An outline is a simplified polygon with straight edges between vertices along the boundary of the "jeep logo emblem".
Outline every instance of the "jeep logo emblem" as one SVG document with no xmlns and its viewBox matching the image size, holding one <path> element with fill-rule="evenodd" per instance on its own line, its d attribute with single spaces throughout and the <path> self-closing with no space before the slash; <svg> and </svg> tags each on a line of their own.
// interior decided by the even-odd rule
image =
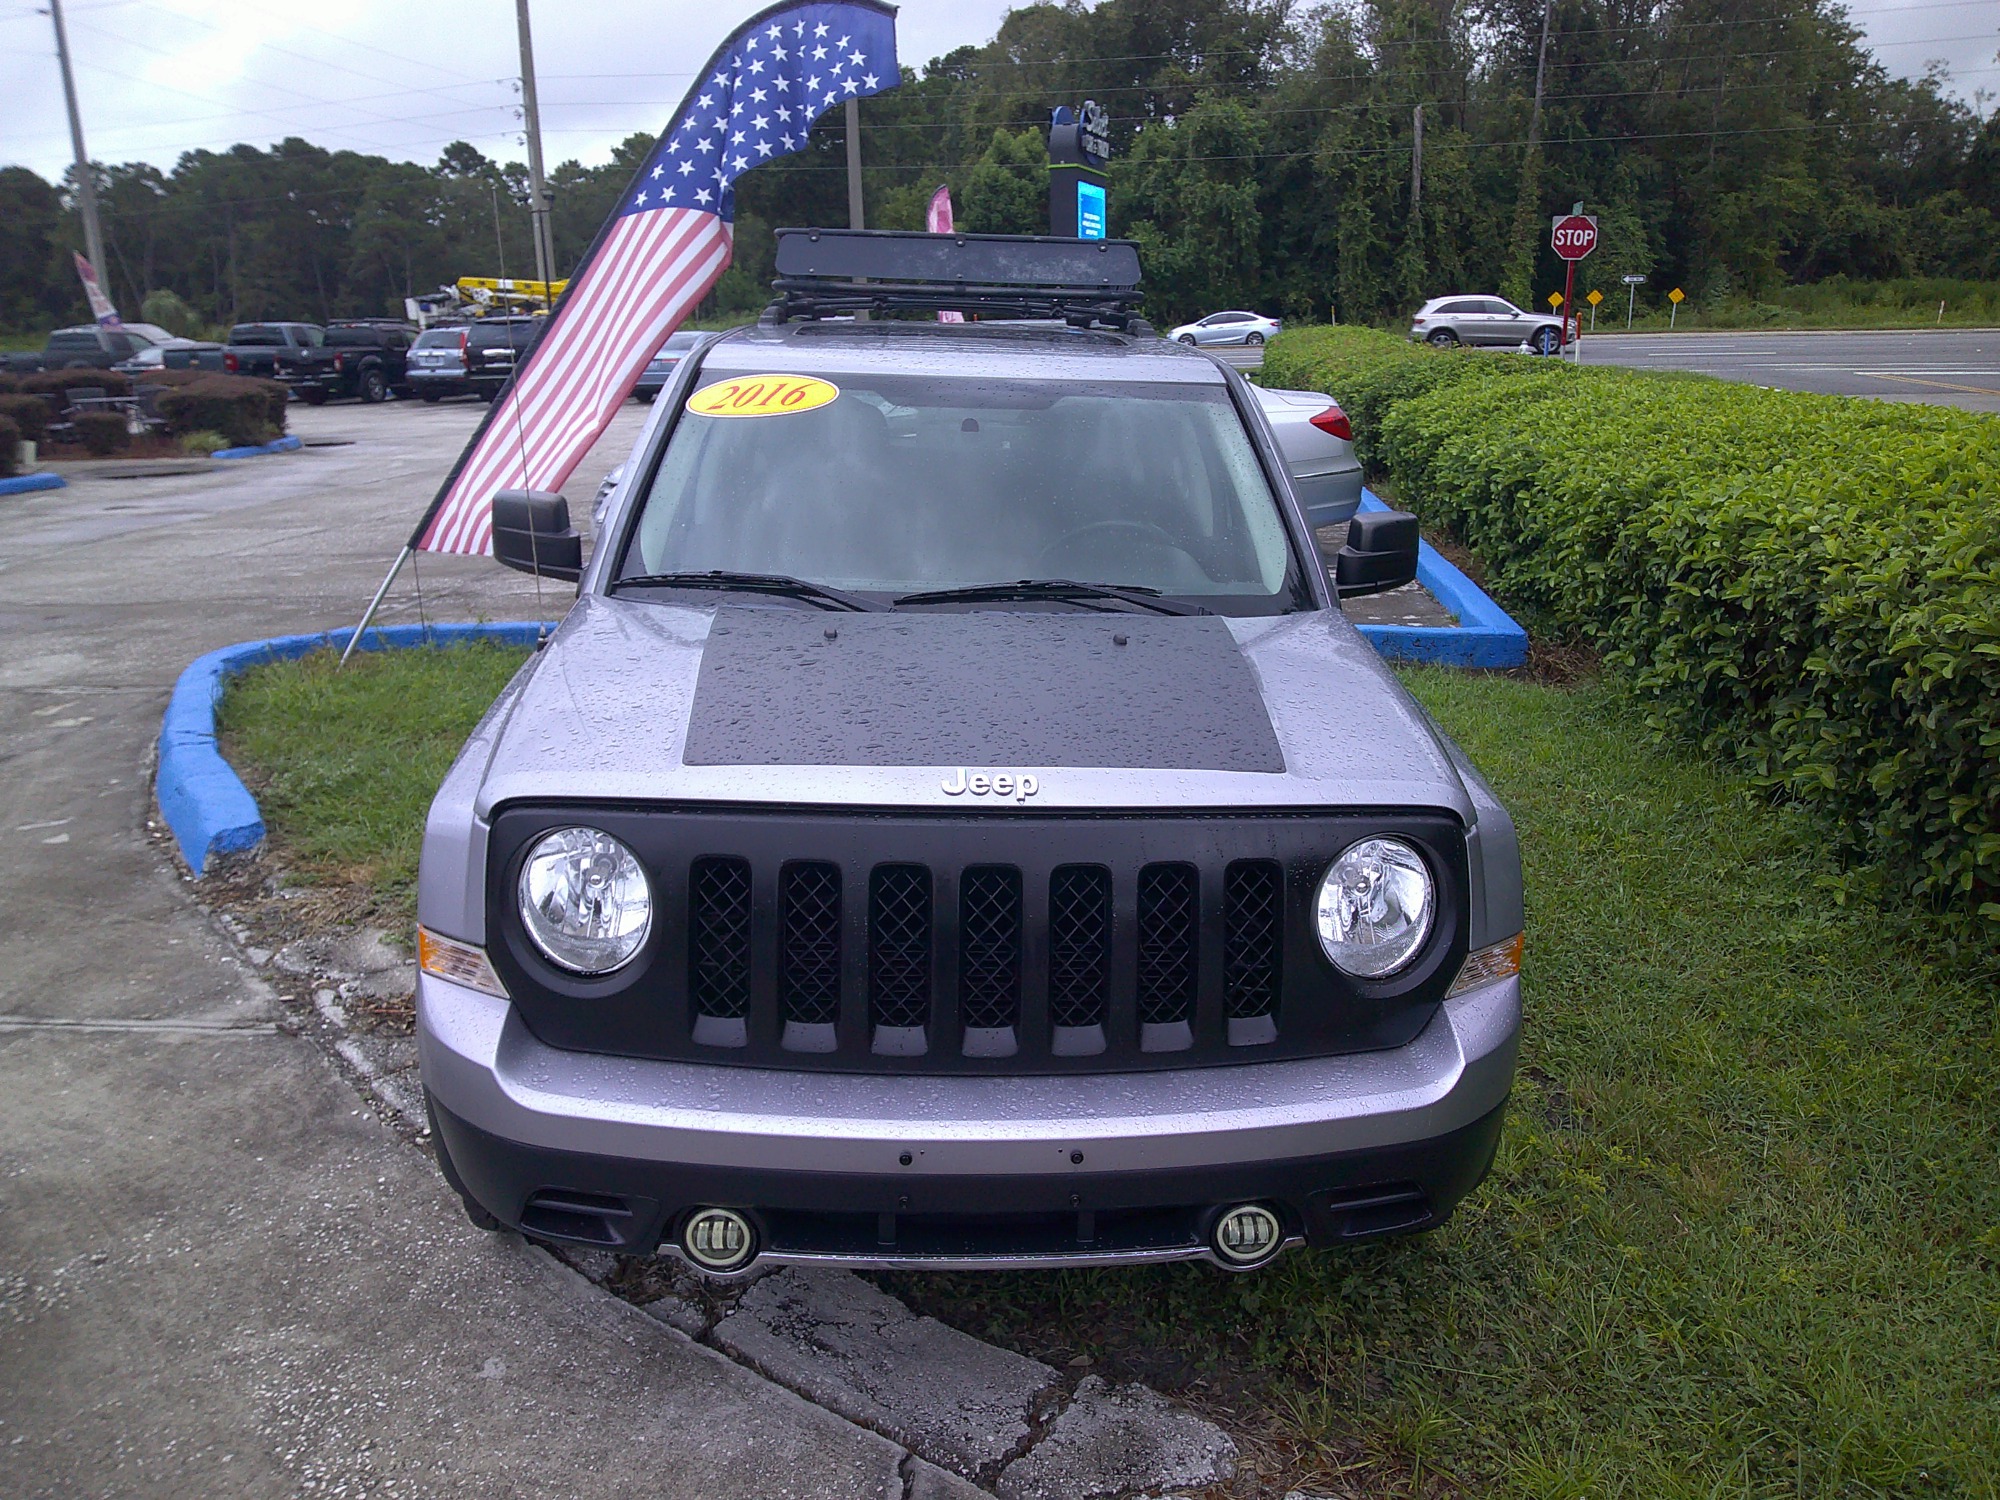
<svg viewBox="0 0 2000 1500">
<path fill-rule="evenodd" d="M 1023 801 L 1037 794 L 1039 787 L 1038 779 L 1030 773 L 969 773 L 963 768 L 958 768 L 941 781 L 941 789 L 947 796 L 993 796 Z"/>
</svg>

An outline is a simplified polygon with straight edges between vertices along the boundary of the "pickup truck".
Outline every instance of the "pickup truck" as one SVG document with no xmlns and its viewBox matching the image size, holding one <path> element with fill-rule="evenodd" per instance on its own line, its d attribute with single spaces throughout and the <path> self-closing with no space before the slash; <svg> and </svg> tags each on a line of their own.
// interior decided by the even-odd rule
<svg viewBox="0 0 2000 1500">
<path fill-rule="evenodd" d="M 392 320 L 350 320 L 327 324 L 322 344 L 280 348 L 274 353 L 275 377 L 292 388 L 302 402 L 317 405 L 336 397 L 353 397 L 370 404 L 382 402 L 391 394 L 408 395 L 405 363 L 416 329 Z"/>
<path fill-rule="evenodd" d="M 88 324 L 55 330 L 50 335 L 43 351 L 6 354 L 1 368 L 16 374 L 79 368 L 108 369 L 160 341 L 144 331 L 130 327 L 104 327 Z M 161 329 L 160 339 L 168 337 Z"/>
<path fill-rule="evenodd" d="M 276 362 L 279 351 L 317 347 L 324 343 L 324 330 L 318 325 L 294 322 L 236 324 L 230 331 L 223 354 L 223 367 L 227 373 L 270 379 L 276 378 Z"/>
</svg>

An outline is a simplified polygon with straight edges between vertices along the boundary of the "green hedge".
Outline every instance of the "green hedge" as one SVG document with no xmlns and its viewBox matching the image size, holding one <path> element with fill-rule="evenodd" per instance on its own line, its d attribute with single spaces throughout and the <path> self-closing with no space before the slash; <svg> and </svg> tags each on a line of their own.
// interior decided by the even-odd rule
<svg viewBox="0 0 2000 1500">
<path fill-rule="evenodd" d="M 1764 785 L 1814 811 L 1836 848 L 1988 942 L 2000 937 L 2000 420 L 1942 408 L 1773 391 L 1707 379 L 1417 347 L 1388 335 L 1341 329 L 1286 334 L 1269 346 L 1263 381 L 1328 391 L 1350 411 L 1365 462 L 1394 481 L 1398 500 L 1455 532 L 1481 557 L 1497 587 L 1590 637 L 1656 707 L 1659 727 L 1690 734 L 1747 766 Z"/>
<path fill-rule="evenodd" d="M 21 438 L 21 430 L 10 417 L 0 413 L 0 478 L 12 477 L 16 472 L 17 466 L 16 461 L 17 445 Z"/>
<path fill-rule="evenodd" d="M 174 437 L 207 430 L 222 434 L 234 447 L 267 443 L 284 433 L 289 389 L 277 382 L 218 374 L 205 374 L 191 379 L 146 379 L 167 387 L 159 397 L 158 408 Z"/>
<path fill-rule="evenodd" d="M 0 394 L 0 416 L 4 416 L 16 426 L 20 439 L 41 443 L 46 440 L 48 425 L 54 413 L 47 400 L 39 396 L 20 394 Z"/>
</svg>

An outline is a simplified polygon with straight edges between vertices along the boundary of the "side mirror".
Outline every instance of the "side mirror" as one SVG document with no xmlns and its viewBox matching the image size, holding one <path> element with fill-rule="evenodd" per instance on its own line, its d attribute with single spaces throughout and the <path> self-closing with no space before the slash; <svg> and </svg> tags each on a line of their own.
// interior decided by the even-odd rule
<svg viewBox="0 0 2000 1500">
<path fill-rule="evenodd" d="M 576 581 L 582 569 L 582 540 L 571 526 L 567 502 L 561 494 L 524 490 L 506 490 L 495 493 L 492 503 L 492 536 L 495 559 L 512 569 L 551 578 Z"/>
<path fill-rule="evenodd" d="M 1420 542 L 1418 520 L 1413 514 L 1395 511 L 1370 511 L 1355 514 L 1350 522 L 1347 542 L 1337 555 L 1332 573 L 1337 595 L 1345 597 L 1379 593 L 1412 582 L 1416 575 Z"/>
</svg>

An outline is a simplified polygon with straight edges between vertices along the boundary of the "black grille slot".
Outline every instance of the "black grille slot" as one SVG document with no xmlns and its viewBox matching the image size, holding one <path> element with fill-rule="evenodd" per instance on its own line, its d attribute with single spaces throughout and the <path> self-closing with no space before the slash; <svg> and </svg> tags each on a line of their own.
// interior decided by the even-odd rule
<svg viewBox="0 0 2000 1500">
<path fill-rule="evenodd" d="M 749 1008 L 751 943 L 751 890 L 749 865 L 742 859 L 706 857 L 693 862 L 689 891 L 689 988 L 696 1016 L 732 1019 L 746 1017 Z"/>
<path fill-rule="evenodd" d="M 781 1016 L 786 1021 L 809 1025 L 827 1025 L 837 1021 L 840 997 L 841 963 L 841 876 L 835 864 L 815 862 L 792 862 L 783 867 L 780 880 L 781 944 L 778 969 Z"/>
<path fill-rule="evenodd" d="M 1052 871 L 1049 897 L 1050 991 L 1051 1022 L 1057 1027 L 1087 1027 L 1104 1023 L 1109 989 L 1111 935 L 1110 874 L 1104 867 L 1091 865 L 1064 865 Z"/>
<path fill-rule="evenodd" d="M 1283 940 L 1282 875 L 1278 865 L 1272 861 L 1242 860 L 1227 866 L 1224 884 L 1224 973 L 1226 1016 L 1232 1020 L 1269 1016 L 1275 1010 L 1280 989 Z"/>
<path fill-rule="evenodd" d="M 1138 920 L 1137 997 L 1141 1024 L 1161 1024 L 1192 1021 L 1197 984 L 1197 936 L 1199 909 L 1197 872 L 1191 864 L 1147 864 L 1140 872 L 1138 887 Z"/>
<path fill-rule="evenodd" d="M 926 1026 L 929 1016 L 931 973 L 931 882 L 928 868 L 917 865 L 881 865 L 872 872 L 870 895 L 869 978 L 871 1017 L 876 1027 L 909 1028 Z"/>
<path fill-rule="evenodd" d="M 1019 870 L 1001 866 L 977 866 L 964 870 L 961 882 L 960 923 L 960 1001 L 962 1025 L 971 1029 L 1012 1028 L 1018 1021 L 1022 946 L 1021 881 Z"/>
</svg>

